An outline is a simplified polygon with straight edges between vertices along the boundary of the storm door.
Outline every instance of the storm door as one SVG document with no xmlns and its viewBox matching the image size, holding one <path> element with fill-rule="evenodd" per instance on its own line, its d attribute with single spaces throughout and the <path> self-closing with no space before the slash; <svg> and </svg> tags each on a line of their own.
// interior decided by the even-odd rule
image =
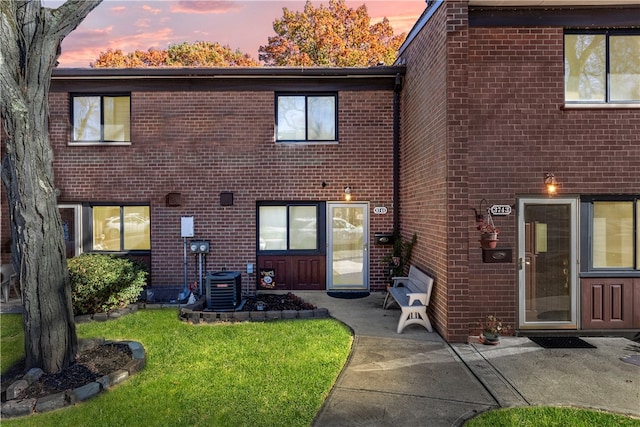
<svg viewBox="0 0 640 427">
<path fill-rule="evenodd" d="M 327 219 L 327 290 L 367 290 L 369 286 L 368 281 L 369 269 L 368 238 L 368 203 L 327 203 L 328 212 Z"/>
<path fill-rule="evenodd" d="M 519 199 L 518 212 L 519 242 L 518 247 L 519 289 L 519 329 L 576 329 L 577 322 L 577 199 L 552 199 Z"/>
</svg>

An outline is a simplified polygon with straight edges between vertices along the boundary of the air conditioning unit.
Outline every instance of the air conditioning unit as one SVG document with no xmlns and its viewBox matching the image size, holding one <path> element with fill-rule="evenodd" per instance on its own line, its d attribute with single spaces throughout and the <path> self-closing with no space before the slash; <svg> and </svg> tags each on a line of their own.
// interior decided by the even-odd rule
<svg viewBox="0 0 640 427">
<path fill-rule="evenodd" d="M 240 303 L 242 298 L 241 291 L 241 273 L 234 271 L 220 271 L 222 272 L 208 273 L 206 278 L 205 291 L 207 308 L 214 311 L 234 311 Z"/>
</svg>

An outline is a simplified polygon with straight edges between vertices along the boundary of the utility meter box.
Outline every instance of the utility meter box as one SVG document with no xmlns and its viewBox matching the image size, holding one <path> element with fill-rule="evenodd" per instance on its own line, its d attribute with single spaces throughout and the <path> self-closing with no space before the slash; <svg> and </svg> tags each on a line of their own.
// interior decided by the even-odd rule
<svg viewBox="0 0 640 427">
<path fill-rule="evenodd" d="M 194 217 L 182 217 L 181 220 L 181 237 L 185 238 L 190 237 L 194 237 Z"/>
</svg>

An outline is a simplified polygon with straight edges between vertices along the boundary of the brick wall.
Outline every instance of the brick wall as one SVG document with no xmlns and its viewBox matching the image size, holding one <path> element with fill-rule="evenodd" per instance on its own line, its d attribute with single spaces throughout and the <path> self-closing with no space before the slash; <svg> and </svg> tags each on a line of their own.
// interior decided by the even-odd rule
<svg viewBox="0 0 640 427">
<path fill-rule="evenodd" d="M 542 195 L 544 172 L 553 172 L 561 185 L 561 195 L 632 193 L 637 194 L 640 188 L 637 172 L 640 167 L 640 109 L 599 109 L 585 110 L 564 108 L 563 28 L 471 28 L 469 40 L 469 96 L 471 113 L 469 127 L 469 203 L 475 207 L 483 197 L 493 204 L 514 204 L 518 195 Z M 491 309 L 512 324 L 516 323 L 517 281 L 515 264 L 482 264 L 480 248 L 471 243 L 469 254 L 469 270 L 479 273 L 469 276 L 469 297 L 481 303 L 470 311 L 471 316 L 478 319 Z M 516 248 L 516 213 L 511 216 L 496 218 L 497 226 L 501 228 L 500 241 L 502 246 Z M 476 229 L 469 227 L 472 237 Z"/>
<path fill-rule="evenodd" d="M 441 7 L 414 40 L 403 56 L 407 64 L 407 71 L 401 98 L 400 213 L 402 234 L 408 240 L 415 232 L 418 238 L 412 262 L 435 278 L 429 311 L 435 328 L 447 338 L 449 331 L 448 319 L 450 307 L 449 268 L 449 248 L 452 242 L 449 237 L 447 187 L 448 131 L 447 96 L 447 41 L 446 36 L 447 8 Z"/>
<path fill-rule="evenodd" d="M 207 259 L 208 270 L 226 269 L 243 271 L 243 283 L 255 283 L 255 277 L 246 276 L 246 263 L 256 263 L 256 200 L 303 200 L 322 201 L 341 200 L 346 186 L 351 186 L 354 201 L 369 201 L 371 240 L 374 232 L 391 231 L 393 225 L 392 192 L 393 92 L 384 90 L 372 91 L 340 91 L 339 96 L 339 144 L 321 145 L 279 145 L 274 143 L 274 92 L 258 91 L 132 92 L 132 144 L 128 146 L 68 146 L 69 134 L 68 122 L 69 98 L 67 93 L 51 93 L 51 140 L 54 147 L 56 184 L 62 191 L 60 202 L 151 203 L 152 276 L 153 286 L 177 286 L 183 284 L 183 242 L 180 236 L 180 217 L 195 216 L 195 238 L 212 241 L 212 252 Z M 385 271 L 381 260 L 390 249 L 370 244 L 371 289 L 383 289 Z M 166 207 L 165 196 L 171 192 L 181 193 L 182 206 Z M 219 193 L 234 192 L 234 206 L 220 206 Z M 195 257 L 189 256 L 189 283 L 196 278 Z M 374 206 L 388 206 L 388 215 L 373 215 Z"/>
<path fill-rule="evenodd" d="M 514 249 L 514 263 L 484 264 L 472 208 L 478 209 L 483 198 L 489 203 L 515 205 L 517 196 L 542 196 L 544 172 L 553 172 L 561 185 L 560 192 L 565 195 L 629 193 L 637 194 L 640 188 L 637 172 L 640 168 L 640 109 L 564 109 L 563 29 L 539 27 L 468 27 L 467 1 L 447 1 L 438 9 L 402 55 L 408 67 L 402 95 L 401 227 L 405 237 L 418 232 L 418 245 L 414 262 L 436 277 L 430 312 L 436 327 L 448 341 L 466 341 L 468 335 L 478 333 L 478 320 L 493 312 L 515 326 L 517 311 L 516 230 L 517 213 L 494 219 L 501 230 L 500 246 Z"/>
</svg>

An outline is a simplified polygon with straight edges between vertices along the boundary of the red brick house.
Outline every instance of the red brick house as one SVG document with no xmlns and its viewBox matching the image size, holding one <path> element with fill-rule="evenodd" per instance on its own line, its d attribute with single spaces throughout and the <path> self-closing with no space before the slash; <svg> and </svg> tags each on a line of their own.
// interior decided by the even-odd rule
<svg viewBox="0 0 640 427">
<path fill-rule="evenodd" d="M 519 332 L 562 331 L 614 334 L 640 329 L 640 10 L 637 2 L 613 1 L 605 8 L 586 2 L 462 0 L 430 2 L 399 52 L 397 66 L 362 69 L 55 69 L 51 89 L 51 140 L 55 153 L 55 174 L 69 255 L 94 251 L 138 256 L 149 262 L 153 288 L 178 288 L 199 280 L 203 271 L 229 270 L 241 272 L 246 293 L 260 289 L 260 270 L 274 269 L 276 290 L 384 290 L 388 267 L 384 260 L 392 248 L 375 235 L 400 230 L 405 239 L 418 235 L 412 262 L 436 278 L 429 311 L 433 325 L 448 341 L 464 341 L 478 330 L 478 321 L 487 314 L 497 314 Z M 487 223 L 489 207 L 500 233 L 496 249 L 481 249 L 478 215 Z M 7 262 L 7 206 L 3 188 L 2 259 Z M 559 187 L 553 197 L 546 193 L 545 178 Z"/>
<path fill-rule="evenodd" d="M 450 341 L 465 341 L 486 314 L 498 314 L 519 331 L 580 331 L 584 333 L 618 333 L 640 329 L 640 3 L 636 1 L 580 2 L 570 1 L 469 1 L 432 1 L 402 47 L 397 62 L 407 67 L 401 96 L 400 213 L 402 234 L 406 237 L 416 232 L 419 237 L 413 261 L 436 278 L 431 304 L 435 327 Z M 504 216 L 493 215 L 493 221 L 500 230 L 497 250 L 482 250 L 475 216 L 493 205 L 498 213 L 512 212 Z M 560 187 L 553 198 L 545 193 L 544 178 L 550 172 Z"/>
<path fill-rule="evenodd" d="M 236 69 L 55 69 L 50 92 L 50 138 L 55 153 L 54 168 L 69 257 L 84 252 L 117 253 L 142 258 L 151 266 L 151 286 L 181 288 L 206 279 L 204 272 L 221 270 L 240 271 L 245 292 L 255 292 L 261 269 L 274 269 L 276 290 L 356 290 L 383 289 L 387 272 L 382 259 L 390 251 L 389 246 L 373 244 L 374 234 L 393 231 L 393 154 L 398 141 L 399 115 L 394 105 L 404 67 L 377 67 L 369 69 L 286 69 L 262 68 Z M 7 258 L 8 238 L 3 241 L 3 260 Z M 8 230 L 8 215 L 3 215 L 3 230 Z M 206 243 L 203 252 L 198 244 L 191 248 L 193 241 Z"/>
</svg>

